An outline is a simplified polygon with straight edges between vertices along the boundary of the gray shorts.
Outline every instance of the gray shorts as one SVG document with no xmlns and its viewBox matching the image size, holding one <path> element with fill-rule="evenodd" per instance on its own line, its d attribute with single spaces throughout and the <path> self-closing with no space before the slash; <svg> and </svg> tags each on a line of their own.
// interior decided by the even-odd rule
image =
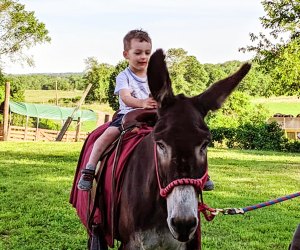
<svg viewBox="0 0 300 250">
<path fill-rule="evenodd" d="M 125 114 L 118 114 L 114 120 L 113 119 L 109 126 L 110 127 L 118 127 L 118 129 L 121 125 L 121 122 L 124 115 Z"/>
</svg>

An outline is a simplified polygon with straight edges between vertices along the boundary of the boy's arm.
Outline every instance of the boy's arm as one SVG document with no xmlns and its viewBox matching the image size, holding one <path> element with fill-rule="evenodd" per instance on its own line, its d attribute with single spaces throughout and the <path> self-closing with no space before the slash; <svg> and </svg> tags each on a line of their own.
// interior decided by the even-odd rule
<svg viewBox="0 0 300 250">
<path fill-rule="evenodd" d="M 144 108 L 148 109 L 157 108 L 157 103 L 154 99 L 150 97 L 145 99 L 139 99 L 132 96 L 129 89 L 122 89 L 119 91 L 120 97 L 125 104 L 130 107 L 135 108 Z"/>
</svg>

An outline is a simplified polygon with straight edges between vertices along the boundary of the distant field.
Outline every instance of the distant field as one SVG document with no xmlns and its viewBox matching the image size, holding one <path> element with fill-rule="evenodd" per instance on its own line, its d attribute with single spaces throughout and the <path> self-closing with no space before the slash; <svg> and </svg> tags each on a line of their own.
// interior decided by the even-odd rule
<svg viewBox="0 0 300 250">
<path fill-rule="evenodd" d="M 34 103 L 39 103 L 48 104 L 50 100 L 55 100 L 56 98 L 56 91 L 54 90 L 26 90 L 25 93 L 25 102 Z M 98 112 L 103 112 L 111 114 L 114 111 L 106 104 L 99 104 L 95 103 L 93 104 L 84 104 L 83 103 L 82 108 L 87 109 L 91 109 Z M 57 93 L 57 97 L 58 99 L 63 98 L 70 98 L 81 97 L 83 93 L 83 91 L 76 90 L 74 91 L 58 91 Z M 75 104 L 71 105 L 75 107 L 77 105 Z"/>
<path fill-rule="evenodd" d="M 300 98 L 296 97 L 271 97 L 269 98 L 256 98 L 251 101 L 254 103 L 261 104 L 267 108 L 270 112 L 270 116 L 276 113 L 288 114 L 291 114 L 295 116 L 300 113 Z"/>
<path fill-rule="evenodd" d="M 49 100 L 57 98 L 56 97 L 56 91 L 54 90 L 25 90 L 25 102 L 34 103 L 41 103 L 45 104 L 49 102 Z M 73 98 L 82 95 L 83 91 L 79 91 L 77 90 L 75 91 L 58 91 L 57 93 L 57 97 L 60 98 Z"/>
</svg>

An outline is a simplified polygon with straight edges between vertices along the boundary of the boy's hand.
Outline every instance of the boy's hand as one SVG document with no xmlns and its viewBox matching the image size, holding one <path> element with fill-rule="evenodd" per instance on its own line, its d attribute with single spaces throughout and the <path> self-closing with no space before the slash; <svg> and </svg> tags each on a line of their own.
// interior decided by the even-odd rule
<svg viewBox="0 0 300 250">
<path fill-rule="evenodd" d="M 120 97 L 125 104 L 130 107 L 135 108 L 139 108 L 152 109 L 157 108 L 157 102 L 151 97 L 144 99 L 138 99 L 132 96 L 131 97 L 131 93 L 129 89 L 121 89 L 120 92 Z"/>
<path fill-rule="evenodd" d="M 143 99 L 142 103 L 142 107 L 146 109 L 153 109 L 157 108 L 157 103 L 152 97 L 148 97 L 150 98 Z"/>
</svg>

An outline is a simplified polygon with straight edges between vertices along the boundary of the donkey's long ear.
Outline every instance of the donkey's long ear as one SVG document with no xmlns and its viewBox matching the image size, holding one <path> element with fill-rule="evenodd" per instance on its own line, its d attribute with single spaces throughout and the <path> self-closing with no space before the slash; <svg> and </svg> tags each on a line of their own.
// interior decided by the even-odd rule
<svg viewBox="0 0 300 250">
<path fill-rule="evenodd" d="M 247 63 L 245 63 L 237 72 L 227 78 L 226 78 L 215 83 L 211 86 L 204 92 L 198 96 L 194 97 L 193 100 L 196 106 L 205 117 L 209 110 L 213 110 L 212 111 L 219 109 L 222 105 L 226 99 L 246 75 L 249 71 L 251 67 L 251 64 Z"/>
<path fill-rule="evenodd" d="M 160 107 L 165 101 L 174 97 L 173 91 L 172 93 L 171 83 L 168 71 L 165 60 L 165 55 L 162 49 L 158 49 L 153 54 L 150 59 L 147 71 L 148 82 L 151 94 L 158 103 Z"/>
</svg>

